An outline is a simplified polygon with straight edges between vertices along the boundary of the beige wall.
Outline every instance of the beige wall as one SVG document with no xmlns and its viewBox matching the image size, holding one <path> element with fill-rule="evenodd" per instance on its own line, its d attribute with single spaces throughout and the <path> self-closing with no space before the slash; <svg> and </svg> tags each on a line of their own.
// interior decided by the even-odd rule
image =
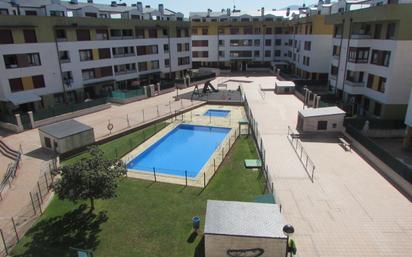
<svg viewBox="0 0 412 257">
<path fill-rule="evenodd" d="M 74 150 L 76 149 L 92 143 L 95 142 L 94 132 L 93 130 L 89 130 L 72 136 L 67 138 L 55 140 L 48 135 L 40 131 L 39 130 L 40 139 L 42 147 L 49 149 L 56 152 L 60 154 L 63 153 Z M 51 149 L 46 147 L 45 142 L 45 137 L 46 137 L 50 138 L 52 146 L 52 148 Z M 54 143 L 56 140 L 57 142 L 57 147 L 55 150 Z"/>
<path fill-rule="evenodd" d="M 243 237 L 235 236 L 215 235 L 211 235 L 205 234 L 205 257 L 228 257 L 227 250 L 251 249 L 256 248 L 262 248 L 265 252 L 259 257 L 285 257 L 286 251 L 286 238 L 279 239 L 269 238 Z"/>
<path fill-rule="evenodd" d="M 315 117 L 311 117 L 303 118 L 303 126 L 302 128 L 304 132 L 339 132 L 343 131 L 343 127 L 344 115 L 329 115 L 331 116 Z M 326 121 L 328 122 L 327 126 L 327 130 L 319 130 L 317 129 L 318 123 L 318 121 Z M 333 128 L 333 124 L 336 124 L 336 128 Z"/>
</svg>

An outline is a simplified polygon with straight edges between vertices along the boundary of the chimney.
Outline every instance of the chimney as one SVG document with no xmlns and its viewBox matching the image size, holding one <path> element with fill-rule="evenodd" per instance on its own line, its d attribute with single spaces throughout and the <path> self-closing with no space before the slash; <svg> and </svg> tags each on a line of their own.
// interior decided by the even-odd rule
<svg viewBox="0 0 412 257">
<path fill-rule="evenodd" d="M 263 17 L 265 14 L 265 9 L 263 6 L 261 9 L 261 16 Z"/>
<path fill-rule="evenodd" d="M 164 12 L 164 5 L 163 4 L 159 4 L 158 7 L 159 11 L 163 16 Z"/>
<path fill-rule="evenodd" d="M 287 8 L 286 15 L 287 16 L 291 15 L 290 14 L 290 8 Z"/>
<path fill-rule="evenodd" d="M 145 8 L 151 8 L 150 5 L 146 5 Z"/>
<path fill-rule="evenodd" d="M 227 10 L 227 15 L 230 16 L 231 15 L 231 11 L 230 8 L 227 8 L 226 12 Z"/>
<path fill-rule="evenodd" d="M 87 4 L 88 3 L 92 4 L 93 2 L 93 0 L 87 0 Z"/>
<path fill-rule="evenodd" d="M 224 13 L 225 11 L 225 9 L 222 9 L 221 12 Z"/>
<path fill-rule="evenodd" d="M 115 1 L 111 1 L 111 5 L 112 7 L 116 7 L 117 6 L 117 2 Z"/>
<path fill-rule="evenodd" d="M 210 15 L 212 11 L 210 8 L 207 10 L 207 17 L 210 17 Z"/>
<path fill-rule="evenodd" d="M 138 11 L 142 12 L 143 11 L 143 7 L 142 2 L 137 2 L 136 5 Z"/>
</svg>

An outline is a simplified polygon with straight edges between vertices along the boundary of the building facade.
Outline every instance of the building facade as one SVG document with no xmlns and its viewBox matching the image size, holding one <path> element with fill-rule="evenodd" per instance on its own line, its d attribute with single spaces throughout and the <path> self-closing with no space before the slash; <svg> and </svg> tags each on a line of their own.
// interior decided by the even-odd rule
<svg viewBox="0 0 412 257">
<path fill-rule="evenodd" d="M 146 7 L 140 12 L 138 6 L 120 6 L 124 11 L 118 19 L 109 16 L 119 12 L 119 6 L 103 6 L 90 3 L 79 4 L 55 1 L 38 1 L 50 4 L 29 10 L 26 6 L 3 1 L 0 10 L 4 10 L 0 16 L 0 99 L 0 109 L 2 113 L 23 112 L 40 110 L 67 102 L 82 102 L 87 99 L 94 99 L 105 96 L 109 96 L 111 91 L 117 89 L 126 89 L 158 81 L 162 79 L 172 79 L 183 76 L 183 72 L 191 68 L 191 53 L 190 24 L 181 20 L 179 15 L 171 15 L 171 11 L 153 11 L 150 7 Z M 57 6 L 63 10 L 61 15 L 49 15 L 58 10 Z M 91 9 L 96 11 L 94 16 L 90 15 Z M 141 13 L 141 16 L 134 16 L 130 13 Z M 104 12 L 111 18 L 102 17 Z M 67 6 L 71 7 L 69 18 Z M 164 7 L 159 5 L 160 10 Z M 72 14 L 76 10 L 76 15 Z"/>
<path fill-rule="evenodd" d="M 201 66 L 224 67 L 234 70 L 242 70 L 272 64 L 281 66 L 297 77 L 307 79 L 320 79 L 327 80 L 329 65 L 331 54 L 329 50 L 332 44 L 332 38 L 333 26 L 325 24 L 324 17 L 325 12 L 320 8 L 309 8 L 303 7 L 298 10 L 275 10 L 267 11 L 263 8 L 257 12 L 242 12 L 235 10 L 223 10 L 219 12 L 195 12 L 190 14 L 192 29 L 192 57 L 194 67 Z"/>
<path fill-rule="evenodd" d="M 412 74 L 411 70 L 412 60 L 409 56 L 412 50 L 412 34 L 410 28 L 410 15 L 412 11 L 412 4 L 377 4 L 371 1 L 371 5 L 366 8 L 341 10 L 340 12 L 326 17 L 326 22 L 334 26 L 332 53 L 329 76 L 329 83 L 330 91 L 338 96 L 345 103 L 348 111 L 355 114 L 387 119 L 404 119 L 411 87 Z"/>
</svg>

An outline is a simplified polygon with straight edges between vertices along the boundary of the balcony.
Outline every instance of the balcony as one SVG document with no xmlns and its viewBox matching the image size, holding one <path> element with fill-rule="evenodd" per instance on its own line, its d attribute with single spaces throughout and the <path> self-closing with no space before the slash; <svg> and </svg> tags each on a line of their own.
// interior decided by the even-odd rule
<svg viewBox="0 0 412 257">
<path fill-rule="evenodd" d="M 365 83 L 363 82 L 358 82 L 347 80 L 345 80 L 345 84 L 352 87 L 364 87 Z"/>
<path fill-rule="evenodd" d="M 352 39 L 370 39 L 371 37 L 371 35 L 369 34 L 357 33 L 353 33 L 351 36 Z"/>
</svg>

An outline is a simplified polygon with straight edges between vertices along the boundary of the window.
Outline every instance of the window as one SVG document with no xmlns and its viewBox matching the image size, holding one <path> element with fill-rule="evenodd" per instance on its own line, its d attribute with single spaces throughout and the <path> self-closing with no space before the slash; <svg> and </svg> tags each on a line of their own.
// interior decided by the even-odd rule
<svg viewBox="0 0 412 257">
<path fill-rule="evenodd" d="M 333 56 L 335 56 L 339 57 L 340 55 L 340 46 L 334 45 L 333 48 Z"/>
<path fill-rule="evenodd" d="M 81 61 L 86 61 L 93 60 L 93 53 L 91 49 L 88 49 L 84 50 L 79 50 L 80 60 Z"/>
<path fill-rule="evenodd" d="M 389 66 L 390 56 L 391 51 L 372 50 L 372 55 L 371 62 L 369 63 L 381 66 Z"/>
<path fill-rule="evenodd" d="M 192 42 L 192 46 L 195 47 L 206 47 L 208 46 L 208 42 L 210 41 L 207 40 L 193 40 Z"/>
<path fill-rule="evenodd" d="M 157 60 L 153 61 L 150 62 L 151 70 L 154 70 L 159 69 L 159 61 Z"/>
<path fill-rule="evenodd" d="M 66 33 L 67 32 L 63 29 L 57 29 L 56 32 L 56 37 L 57 41 L 63 41 L 67 40 Z"/>
<path fill-rule="evenodd" d="M 233 27 L 231 28 L 230 29 L 230 33 L 231 35 L 235 35 L 239 34 L 239 28 Z"/>
<path fill-rule="evenodd" d="M 107 59 L 111 58 L 110 49 L 111 48 L 99 48 L 98 51 L 99 55 L 99 59 Z"/>
<path fill-rule="evenodd" d="M 247 35 L 253 34 L 253 27 L 246 27 L 244 29 L 243 27 L 243 32 L 246 36 Z"/>
<path fill-rule="evenodd" d="M 82 70 L 82 76 L 83 80 L 90 80 L 95 78 L 95 69 L 84 69 L 86 70 Z"/>
<path fill-rule="evenodd" d="M 220 56 L 218 57 L 225 57 L 225 52 L 223 51 L 219 51 L 218 55 Z"/>
<path fill-rule="evenodd" d="M 275 56 L 276 57 L 280 57 L 281 55 L 281 51 L 279 50 L 275 50 L 275 54 L 274 52 Z"/>
<path fill-rule="evenodd" d="M 363 107 L 365 111 L 368 111 L 369 110 L 370 100 L 368 98 L 364 98 L 364 100 Z"/>
<path fill-rule="evenodd" d="M 380 116 L 381 114 L 382 104 L 381 104 L 377 102 L 375 102 L 374 111 L 374 115 L 376 116 Z"/>
<path fill-rule="evenodd" d="M 65 63 L 70 62 L 70 58 L 69 53 L 68 51 L 59 51 L 59 59 L 61 63 Z"/>
<path fill-rule="evenodd" d="M 157 29 L 149 29 L 148 32 L 149 38 L 157 38 Z"/>
<path fill-rule="evenodd" d="M 282 40 L 280 39 L 276 39 L 275 42 L 276 47 L 277 46 L 281 46 L 282 42 Z"/>
<path fill-rule="evenodd" d="M 142 62 L 138 63 L 138 68 L 139 72 L 147 71 L 148 69 L 148 67 L 147 62 Z"/>
<path fill-rule="evenodd" d="M 196 28 L 192 28 L 192 35 L 197 35 L 198 29 Z"/>
<path fill-rule="evenodd" d="M 164 61 L 164 65 L 166 68 L 170 67 L 170 59 L 165 59 Z"/>
<path fill-rule="evenodd" d="M 22 91 L 24 90 L 22 80 L 21 78 L 15 78 L 13 79 L 9 79 L 9 83 L 11 92 L 15 92 Z"/>
<path fill-rule="evenodd" d="M 254 34 L 261 34 L 261 28 L 257 27 L 255 28 L 254 29 Z"/>
<path fill-rule="evenodd" d="M 35 30 L 25 30 L 27 29 L 23 30 L 23 32 L 24 38 L 26 43 L 36 43 L 37 41 L 36 34 Z"/>
<path fill-rule="evenodd" d="M 97 13 L 90 12 L 86 12 L 85 15 L 85 17 L 96 18 L 97 18 Z"/>
<path fill-rule="evenodd" d="M 259 57 L 260 55 L 260 51 L 256 50 L 255 52 L 254 50 L 254 57 Z"/>
<path fill-rule="evenodd" d="M 224 45 L 224 40 L 219 40 L 219 46 L 224 46 L 225 44 Z"/>
<path fill-rule="evenodd" d="M 0 44 L 12 44 L 14 43 L 12 34 L 11 30 L 0 30 Z"/>
<path fill-rule="evenodd" d="M 254 42 L 254 46 L 260 46 L 260 40 L 259 39 L 255 39 Z"/>
<path fill-rule="evenodd" d="M 51 139 L 47 137 L 44 137 L 45 143 L 45 145 L 46 147 L 51 149 L 52 147 L 51 143 Z"/>
<path fill-rule="evenodd" d="M 76 32 L 77 36 L 77 40 L 80 41 L 89 41 L 90 39 L 90 34 L 89 30 L 85 29 L 78 29 Z"/>
<path fill-rule="evenodd" d="M 385 92 L 386 78 L 378 76 L 371 74 L 368 75 L 367 87 L 376 91 L 384 93 Z"/>
<path fill-rule="evenodd" d="M 0 15 L 9 15 L 8 9 L 0 9 Z"/>
<path fill-rule="evenodd" d="M 169 44 L 164 44 L 163 47 L 164 53 L 169 53 Z"/>
<path fill-rule="evenodd" d="M 122 47 L 112 48 L 112 51 L 113 57 L 117 57 L 132 56 L 134 55 L 134 47 L 130 46 L 128 47 Z"/>
<path fill-rule="evenodd" d="M 208 29 L 207 28 L 203 28 L 202 31 L 202 35 L 208 35 Z"/>
<path fill-rule="evenodd" d="M 136 38 L 142 39 L 145 38 L 145 33 L 144 29 L 137 29 L 136 28 L 135 33 Z"/>
<path fill-rule="evenodd" d="M 62 73 L 63 81 L 65 85 L 70 86 L 73 81 L 72 71 L 71 73 L 71 71 L 67 71 Z"/>
<path fill-rule="evenodd" d="M 317 130 L 327 130 L 327 126 L 328 122 L 326 121 L 318 121 L 317 128 Z"/>
<path fill-rule="evenodd" d="M 50 16 L 53 16 L 64 17 L 65 15 L 64 11 L 60 11 L 52 10 L 50 12 Z"/>
<path fill-rule="evenodd" d="M 122 37 L 125 38 L 132 38 L 133 36 L 133 31 L 130 29 L 126 29 L 122 30 Z"/>
<path fill-rule="evenodd" d="M 207 58 L 208 56 L 208 51 L 193 51 L 192 53 L 192 57 L 197 58 Z"/>
<path fill-rule="evenodd" d="M 396 25 L 395 23 L 389 23 L 387 26 L 386 40 L 387 39 L 395 39 L 395 35 Z"/>
<path fill-rule="evenodd" d="M 109 39 L 108 32 L 106 29 L 96 29 L 96 40 L 107 40 Z"/>
<path fill-rule="evenodd" d="M 272 34 L 272 28 L 268 27 L 270 28 L 266 28 L 265 33 L 265 34 L 269 35 Z"/>
<path fill-rule="evenodd" d="M 265 42 L 265 46 L 271 46 L 272 41 L 270 39 L 266 39 Z"/>
<path fill-rule="evenodd" d="M 272 51 L 269 50 L 265 51 L 265 57 L 271 57 L 271 52 Z"/>
<path fill-rule="evenodd" d="M 363 72 L 359 72 L 355 71 L 347 70 L 346 76 L 346 80 L 352 82 L 357 83 L 361 83 L 363 82 L 363 78 L 364 74 Z"/>
<path fill-rule="evenodd" d="M 303 64 L 307 66 L 310 66 L 310 57 L 304 56 L 303 59 Z"/>
<path fill-rule="evenodd" d="M 147 55 L 158 54 L 158 46 L 156 45 L 149 45 L 145 46 L 137 46 L 136 49 L 137 49 L 136 53 L 138 56 Z"/>
<path fill-rule="evenodd" d="M 308 51 L 312 50 L 311 49 L 311 41 L 305 41 L 304 44 L 304 49 Z"/>
<path fill-rule="evenodd" d="M 115 65 L 114 67 L 114 71 L 116 75 L 119 75 L 134 72 L 136 71 L 136 64 L 134 63 L 129 63 L 131 64 L 127 64 Z"/>
<path fill-rule="evenodd" d="M 282 34 L 282 28 L 280 27 L 276 27 L 275 30 L 275 34 Z"/>
<path fill-rule="evenodd" d="M 18 67 L 17 55 L 13 55 L 15 54 L 11 55 L 5 55 L 3 56 L 5 65 L 7 69 L 15 68 L 19 68 Z"/>
<path fill-rule="evenodd" d="M 379 39 L 381 38 L 382 24 L 375 24 L 375 28 L 373 38 L 375 39 Z"/>
<path fill-rule="evenodd" d="M 331 72 L 330 72 L 332 76 L 336 76 L 338 73 L 338 67 L 337 66 L 333 66 L 332 64 L 331 68 Z"/>
<path fill-rule="evenodd" d="M 33 76 L 32 79 L 33 83 L 33 87 L 37 89 L 38 88 L 44 88 L 45 86 L 44 78 L 43 75 L 36 75 L 38 76 Z"/>
<path fill-rule="evenodd" d="M 37 16 L 37 11 L 33 10 L 26 10 L 25 13 L 26 16 Z"/>
<path fill-rule="evenodd" d="M 362 48 L 350 47 L 349 52 L 349 56 L 348 60 L 349 62 L 360 63 L 367 63 L 369 58 L 369 48 Z"/>
<path fill-rule="evenodd" d="M 179 57 L 178 60 L 178 64 L 179 66 L 184 65 L 189 65 L 190 63 L 190 57 Z"/>
<path fill-rule="evenodd" d="M 110 33 L 111 38 L 121 38 L 122 36 L 122 31 L 119 29 L 112 29 L 111 28 Z"/>
</svg>

